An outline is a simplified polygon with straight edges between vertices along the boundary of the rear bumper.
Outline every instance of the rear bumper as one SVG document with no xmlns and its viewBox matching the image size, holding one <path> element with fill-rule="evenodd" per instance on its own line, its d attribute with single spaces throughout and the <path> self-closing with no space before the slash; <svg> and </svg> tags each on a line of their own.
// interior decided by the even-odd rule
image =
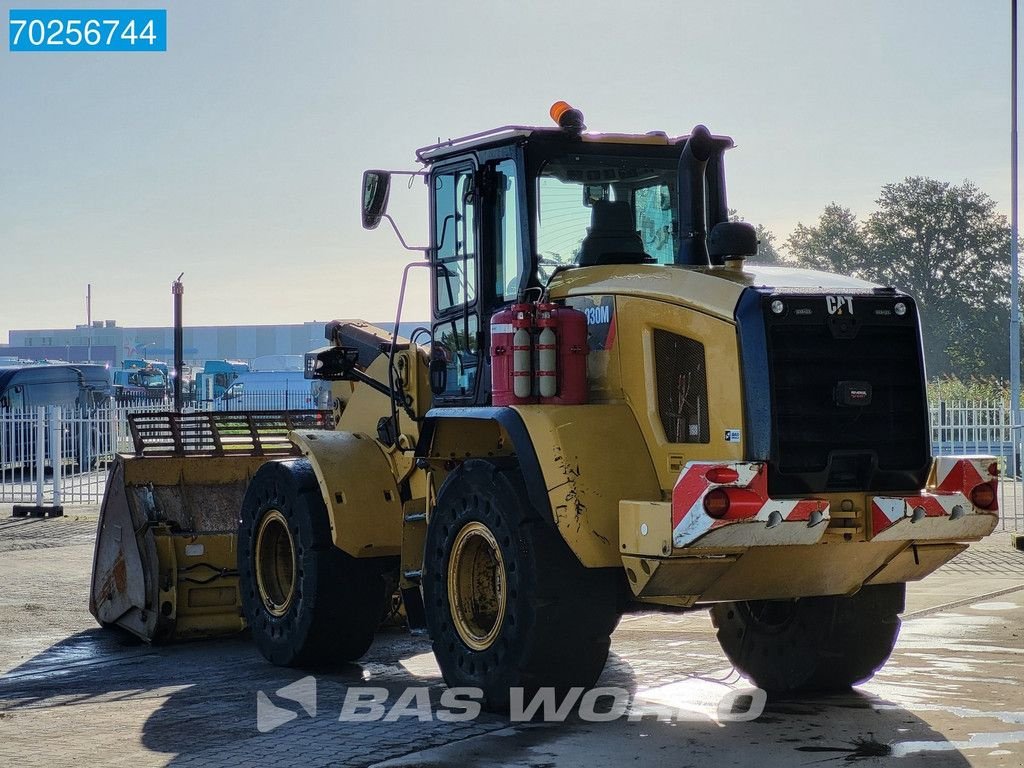
<svg viewBox="0 0 1024 768">
<path fill-rule="evenodd" d="M 873 497 L 870 506 L 871 541 L 913 540 L 920 541 L 978 539 L 991 533 L 998 521 L 998 471 L 996 459 L 990 456 L 941 456 L 934 460 L 926 491 L 920 495 L 904 497 Z M 983 486 L 989 486 L 993 503 L 984 508 L 975 505 L 972 501 L 976 490 L 984 490 Z"/>
<path fill-rule="evenodd" d="M 671 506 L 673 550 L 695 547 L 747 547 L 819 543 L 828 528 L 833 514 L 829 498 L 773 499 L 767 493 L 767 465 L 754 462 L 690 462 L 684 467 L 673 490 Z M 890 541 L 978 539 L 991 533 L 997 522 L 996 500 L 998 471 L 994 457 L 939 457 L 934 460 L 927 489 L 910 496 L 872 496 L 868 494 L 844 494 L 862 500 L 870 512 L 862 527 L 869 541 Z M 982 508 L 971 501 L 982 485 L 994 502 Z M 708 502 L 711 494 L 730 500 L 724 513 Z"/>
<path fill-rule="evenodd" d="M 934 460 L 928 488 L 908 496 L 873 496 L 867 492 L 832 494 L 826 498 L 774 499 L 768 495 L 765 464 L 745 462 L 691 462 L 684 467 L 674 488 L 671 502 L 620 501 L 620 546 L 623 563 L 635 596 L 652 602 L 680 605 L 727 600 L 770 599 L 853 593 L 865 584 L 919 580 L 965 549 L 963 541 L 976 541 L 992 532 L 999 519 L 994 504 L 998 470 L 992 457 L 941 457 Z M 984 501 L 987 493 L 992 503 L 985 509 L 971 500 Z"/>
</svg>

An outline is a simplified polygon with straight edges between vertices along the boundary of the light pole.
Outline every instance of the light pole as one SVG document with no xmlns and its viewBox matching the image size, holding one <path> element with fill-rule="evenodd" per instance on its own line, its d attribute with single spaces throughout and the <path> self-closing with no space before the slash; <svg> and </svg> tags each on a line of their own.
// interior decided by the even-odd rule
<svg viewBox="0 0 1024 768">
<path fill-rule="evenodd" d="M 182 272 L 172 284 L 174 331 L 174 382 L 173 386 L 174 402 L 174 410 L 180 413 L 182 405 L 182 392 L 183 348 L 182 308 L 183 286 L 181 281 L 183 274 Z"/>
<path fill-rule="evenodd" d="M 1017 0 L 1011 0 L 1011 237 L 1010 250 L 1011 272 L 1010 305 L 1010 351 L 1011 407 L 1012 423 L 1015 427 L 1021 425 L 1020 392 L 1020 320 L 1019 293 L 1018 248 L 1018 150 L 1017 127 Z M 1014 477 L 1020 473 L 1020 458 L 1014 450 Z M 1016 434 L 1013 442 L 1017 443 Z"/>
</svg>

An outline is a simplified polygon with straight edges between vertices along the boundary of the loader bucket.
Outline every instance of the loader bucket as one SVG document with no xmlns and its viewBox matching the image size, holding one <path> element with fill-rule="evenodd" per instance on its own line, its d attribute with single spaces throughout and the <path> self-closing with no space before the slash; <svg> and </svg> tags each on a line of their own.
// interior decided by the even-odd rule
<svg viewBox="0 0 1024 768">
<path fill-rule="evenodd" d="M 241 503 L 249 480 L 263 462 L 299 453 L 286 436 L 292 428 L 328 427 L 328 416 L 320 412 L 291 413 L 253 412 L 249 413 L 135 414 L 129 417 L 136 455 L 119 454 L 109 470 L 95 545 L 89 610 L 102 625 L 117 625 L 150 642 L 205 638 L 242 631 L 236 557 L 237 525 Z"/>
</svg>

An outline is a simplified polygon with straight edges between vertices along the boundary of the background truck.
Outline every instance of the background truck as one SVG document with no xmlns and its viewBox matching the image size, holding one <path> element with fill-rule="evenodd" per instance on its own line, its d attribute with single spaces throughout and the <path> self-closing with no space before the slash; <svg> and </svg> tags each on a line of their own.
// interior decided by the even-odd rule
<svg viewBox="0 0 1024 768">
<path fill-rule="evenodd" d="M 226 390 L 239 375 L 250 371 L 249 365 L 243 361 L 220 360 L 206 360 L 202 371 L 194 374 L 193 381 L 193 391 L 194 399 L 200 401 L 212 401 L 222 396 Z"/>
<path fill-rule="evenodd" d="M 163 373 L 154 368 L 140 368 L 142 369 L 118 370 L 113 372 L 112 383 L 114 396 L 119 402 L 142 400 L 160 401 L 167 396 L 167 378 Z"/>
<path fill-rule="evenodd" d="M 163 374 L 165 378 L 169 376 L 169 368 L 165 362 L 153 360 L 127 358 L 122 361 L 122 368 L 126 370 L 145 369 L 154 369 Z"/>
<path fill-rule="evenodd" d="M 689 135 L 586 133 L 580 113 L 562 102 L 551 108 L 557 128 L 505 127 L 425 147 L 416 152 L 430 195 L 430 241 L 420 266 L 431 272 L 431 328 L 408 341 L 362 323 L 329 323 L 329 345 L 306 356 L 306 375 L 333 383 L 335 430 L 299 428 L 265 447 L 255 426 L 245 449 L 198 415 L 165 414 L 166 425 L 137 433 L 136 452 L 115 461 L 102 508 L 90 606 L 97 618 L 155 641 L 249 628 L 263 655 L 277 665 L 316 666 L 355 660 L 366 651 L 394 592 L 401 595 L 410 626 L 426 626 L 446 684 L 481 688 L 489 709 L 506 708 L 511 688 L 590 686 L 599 678 L 618 619 L 626 610 L 710 608 L 724 652 L 743 674 L 772 693 L 842 688 L 868 678 L 888 658 L 898 633 L 906 582 L 924 577 L 995 528 L 997 467 L 992 458 L 931 458 L 919 318 L 913 298 L 898 290 L 839 275 L 749 264 L 758 249 L 752 226 L 729 221 L 723 155 L 734 143 L 698 125 Z M 366 171 L 363 183 L 363 224 L 372 229 L 385 217 L 392 172 Z M 207 435 L 198 449 L 182 434 Z"/>
<path fill-rule="evenodd" d="M 19 469 L 33 472 L 37 461 L 35 439 L 30 429 L 31 423 L 17 415 L 33 412 L 42 407 L 57 407 L 69 412 L 85 413 L 109 406 L 112 392 L 110 375 L 105 366 L 96 364 L 20 364 L 0 367 L 0 410 L 7 411 L 14 417 L 0 420 L 0 470 Z M 67 462 L 92 468 L 105 454 L 109 455 L 109 425 L 97 420 L 89 430 L 81 430 L 76 437 L 65 422 L 62 438 Z M 50 434 L 47 430 L 45 437 L 45 455 L 49 456 Z M 48 458 L 44 465 L 51 466 Z"/>
<path fill-rule="evenodd" d="M 214 411 L 240 411 L 273 410 L 284 411 L 317 409 L 319 405 L 317 398 L 318 386 L 315 390 L 313 385 L 319 383 L 305 378 L 302 368 L 297 371 L 283 370 L 279 371 L 267 370 L 241 373 L 214 402 Z"/>
</svg>

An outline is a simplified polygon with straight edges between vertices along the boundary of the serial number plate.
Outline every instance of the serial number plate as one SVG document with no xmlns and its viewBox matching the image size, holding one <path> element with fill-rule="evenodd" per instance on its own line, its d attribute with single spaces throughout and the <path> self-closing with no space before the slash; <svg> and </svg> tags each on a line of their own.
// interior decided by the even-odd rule
<svg viewBox="0 0 1024 768">
<path fill-rule="evenodd" d="M 16 52 L 131 52 L 137 51 L 166 52 L 167 34 L 166 10 L 146 9 L 129 10 L 125 9 L 102 10 L 94 9 L 10 9 L 9 14 L 9 51 Z"/>
</svg>

